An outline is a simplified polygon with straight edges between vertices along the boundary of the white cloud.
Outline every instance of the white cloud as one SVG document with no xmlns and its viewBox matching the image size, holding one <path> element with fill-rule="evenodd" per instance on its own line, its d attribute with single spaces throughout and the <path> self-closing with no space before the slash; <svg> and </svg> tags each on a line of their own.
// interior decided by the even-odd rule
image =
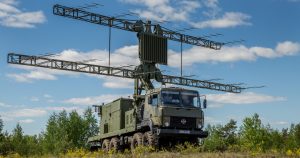
<svg viewBox="0 0 300 158">
<path fill-rule="evenodd" d="M 53 58 L 57 59 L 66 60 L 77 61 L 79 62 L 88 61 L 84 63 L 107 65 L 108 61 L 108 51 L 106 50 L 94 50 L 87 52 L 82 52 L 71 49 L 69 49 L 63 51 L 54 57 Z M 115 52 L 111 53 L 111 66 L 123 66 L 133 64 L 138 64 L 138 58 L 137 60 L 138 54 L 138 46 L 136 45 L 133 45 L 129 46 L 125 46 L 115 50 Z"/>
<path fill-rule="evenodd" d="M 222 17 L 218 18 L 211 19 L 206 21 L 194 22 L 191 23 L 192 26 L 196 28 L 223 28 L 234 27 L 244 25 L 252 25 L 246 20 L 250 19 L 250 16 L 246 14 L 237 12 L 226 12 Z"/>
<path fill-rule="evenodd" d="M 15 0 L 4 0 L 0 1 L 0 25 L 8 27 L 21 28 L 31 28 L 35 27 L 36 24 L 40 24 L 45 22 L 46 20 L 46 18 L 43 12 L 42 11 L 24 12 L 17 8 L 18 2 Z"/>
<path fill-rule="evenodd" d="M 24 108 L 26 109 L 21 109 L 5 112 L 1 112 L 0 115 L 2 116 L 10 119 L 22 117 L 40 117 L 45 115 L 46 113 L 47 115 L 47 111 L 42 109 L 34 108 Z"/>
<path fill-rule="evenodd" d="M 7 121 L 13 121 L 13 119 L 9 117 L 1 115 L 0 115 L 2 120 L 5 121 L 9 122 Z"/>
<path fill-rule="evenodd" d="M 2 2 L 2 3 L 10 5 L 17 5 L 19 3 L 15 0 L 1 0 Z"/>
<path fill-rule="evenodd" d="M 41 109 L 22 109 L 15 111 L 10 114 L 13 114 L 14 117 L 39 117 L 45 115 L 47 112 L 45 110 Z"/>
<path fill-rule="evenodd" d="M 52 74 L 50 74 L 46 72 L 42 71 L 35 70 L 28 73 L 15 74 L 17 73 L 9 74 L 7 74 L 7 76 L 14 79 L 19 82 L 32 82 L 32 80 L 56 80 L 57 78 Z"/>
<path fill-rule="evenodd" d="M 7 108 L 12 106 L 1 102 L 0 103 L 0 107 Z"/>
<path fill-rule="evenodd" d="M 221 7 L 220 9 L 218 0 L 203 0 L 203 5 L 207 7 L 208 8 L 210 9 L 206 11 L 203 11 L 203 14 L 209 17 L 214 18 L 218 15 L 217 14 L 221 11 Z"/>
<path fill-rule="evenodd" d="M 33 123 L 35 121 L 31 119 L 25 119 L 23 120 L 19 120 L 20 123 L 25 123 L 26 124 Z"/>
<path fill-rule="evenodd" d="M 78 114 L 82 115 L 86 109 L 86 107 L 74 106 L 50 106 L 43 108 L 43 109 L 48 111 L 49 113 L 54 112 L 60 112 L 64 110 L 68 112 L 70 112 L 74 111 L 78 112 Z"/>
<path fill-rule="evenodd" d="M 250 104 L 265 103 L 283 101 L 287 100 L 286 99 L 285 97 L 277 96 L 272 96 L 264 94 L 259 94 L 252 92 L 243 92 L 245 93 L 236 94 L 232 93 L 218 94 L 210 94 L 206 95 L 209 102 L 208 107 L 221 107 L 226 104 L 227 105 L 231 104 L 238 105 Z"/>
<path fill-rule="evenodd" d="M 108 95 L 93 96 L 89 97 L 75 98 L 71 98 L 64 101 L 64 103 L 72 104 L 77 105 L 84 105 L 88 106 L 93 105 L 101 105 L 103 103 L 107 103 L 112 101 L 121 97 L 126 98 L 132 95 L 126 94 L 121 94 L 117 95 L 107 94 Z"/>
<path fill-rule="evenodd" d="M 166 21 L 164 20 L 173 21 L 187 21 L 189 18 L 189 14 L 195 11 L 195 9 L 199 8 L 200 7 L 200 3 L 198 1 L 190 0 L 177 1 L 163 0 L 121 0 L 122 2 L 141 5 L 146 6 L 146 9 L 137 9 L 132 12 L 138 13 L 141 18 L 154 20 L 159 21 Z"/>
<path fill-rule="evenodd" d="M 258 57 L 269 58 L 274 58 L 286 56 L 295 55 L 300 52 L 300 43 L 293 42 L 289 41 L 278 43 L 275 49 L 268 48 L 264 47 L 247 47 L 242 45 L 238 46 L 233 46 L 231 47 L 225 46 L 220 50 L 213 50 L 195 46 L 189 49 L 183 51 L 183 63 L 186 67 L 196 63 L 200 63 L 213 62 L 211 63 L 220 62 L 225 62 L 248 61 L 255 61 Z M 169 50 L 169 65 L 175 67 L 179 67 L 181 63 L 176 62 L 180 59 L 180 53 Z"/>
<path fill-rule="evenodd" d="M 133 86 L 133 84 L 134 80 L 132 79 L 118 78 L 112 77 L 108 77 L 104 79 L 104 81 L 103 86 L 109 88 L 132 88 Z"/>
<path fill-rule="evenodd" d="M 212 124 L 219 124 L 223 122 L 219 120 L 218 120 L 213 117 L 207 116 L 206 115 L 204 119 L 205 123 Z"/>
<path fill-rule="evenodd" d="M 300 49 L 300 44 L 298 43 L 294 43 L 290 41 L 284 41 L 286 42 L 278 43 L 278 45 L 276 47 L 276 52 L 278 52 L 278 55 L 282 56 L 287 55 L 296 55 L 294 54 L 299 53 Z"/>
<path fill-rule="evenodd" d="M 289 123 L 285 121 L 277 121 L 272 123 L 274 125 L 288 125 Z"/>
<path fill-rule="evenodd" d="M 37 97 L 32 97 L 29 99 L 33 102 L 38 102 L 39 100 L 39 98 Z"/>
<path fill-rule="evenodd" d="M 120 0 L 123 2 L 132 4 L 145 6 L 146 8 L 133 10 L 133 12 L 137 13 L 141 18 L 159 21 L 178 21 L 185 22 L 196 28 L 223 28 L 234 27 L 244 25 L 249 25 L 252 23 L 248 22 L 250 16 L 246 14 L 238 12 L 225 12 L 222 16 L 219 15 L 222 9 L 219 6 L 219 0 L 198 0 L 200 1 L 192 0 L 175 1 L 169 0 Z M 209 18 L 207 20 L 197 21 L 191 20 L 192 14 L 201 7 L 203 15 Z"/>
<path fill-rule="evenodd" d="M 81 111 L 83 109 L 75 106 L 50 106 L 45 108 L 46 110 L 55 111 L 60 111 L 65 110 L 69 112 L 74 110 L 79 111 Z"/>
</svg>

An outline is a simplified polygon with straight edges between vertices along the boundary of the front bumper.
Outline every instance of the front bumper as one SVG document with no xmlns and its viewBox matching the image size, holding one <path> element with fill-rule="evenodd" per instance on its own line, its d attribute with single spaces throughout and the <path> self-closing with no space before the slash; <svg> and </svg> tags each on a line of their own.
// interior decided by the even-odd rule
<svg viewBox="0 0 300 158">
<path fill-rule="evenodd" d="M 174 129 L 170 129 L 158 128 L 160 129 L 155 129 L 157 130 L 156 132 L 159 137 L 167 137 L 180 136 L 195 137 L 202 138 L 206 138 L 208 135 L 208 131 L 196 130 L 188 130 Z"/>
</svg>

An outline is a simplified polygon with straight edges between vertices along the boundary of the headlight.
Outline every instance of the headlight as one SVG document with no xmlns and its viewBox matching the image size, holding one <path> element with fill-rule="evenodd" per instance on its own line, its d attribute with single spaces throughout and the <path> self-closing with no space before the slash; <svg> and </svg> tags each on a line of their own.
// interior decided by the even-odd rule
<svg viewBox="0 0 300 158">
<path fill-rule="evenodd" d="M 203 119 L 201 118 L 197 118 L 196 123 L 197 128 L 200 129 L 203 127 Z"/>
<path fill-rule="evenodd" d="M 170 117 L 164 117 L 163 120 L 163 125 L 166 127 L 170 126 Z"/>
<path fill-rule="evenodd" d="M 166 127 L 170 126 L 169 125 L 169 122 L 165 122 L 164 125 Z"/>
</svg>

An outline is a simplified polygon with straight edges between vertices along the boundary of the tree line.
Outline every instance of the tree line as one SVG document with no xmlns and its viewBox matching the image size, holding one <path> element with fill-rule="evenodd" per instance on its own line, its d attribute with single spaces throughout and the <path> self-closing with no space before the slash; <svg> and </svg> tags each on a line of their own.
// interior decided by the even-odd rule
<svg viewBox="0 0 300 158">
<path fill-rule="evenodd" d="M 87 141 L 88 137 L 95 136 L 98 132 L 98 126 L 97 121 L 90 107 L 83 114 L 82 116 L 75 111 L 68 113 L 64 110 L 59 113 L 52 113 L 47 122 L 45 131 L 41 132 L 40 134 L 31 136 L 26 134 L 25 136 L 22 128 L 19 123 L 16 126 L 11 133 L 5 132 L 3 130 L 3 121 L 0 117 L 0 155 L 4 156 L 9 154 L 16 153 L 22 156 L 40 155 L 44 155 L 48 154 L 53 155 L 57 155 L 65 152 L 70 149 L 84 148 L 88 148 Z"/>
<path fill-rule="evenodd" d="M 22 128 L 18 123 L 11 133 L 5 132 L 3 130 L 3 122 L 0 117 L 0 155 L 7 155 L 13 153 L 17 153 L 23 156 L 40 155 L 57 155 L 61 153 L 65 153 L 69 150 L 83 148 L 87 149 L 90 147 L 86 144 L 88 137 L 96 135 L 98 132 L 98 126 L 97 121 L 91 109 L 89 107 L 82 116 L 75 111 L 68 113 L 65 111 L 58 113 L 53 113 L 49 118 L 47 122 L 45 131 L 44 131 L 37 135 L 24 135 Z M 205 129 L 209 131 L 209 135 L 199 147 L 200 151 L 207 152 L 223 152 L 227 151 L 232 152 L 247 152 L 262 153 L 267 152 L 286 153 L 287 151 L 300 153 L 300 124 L 293 124 L 288 128 L 280 130 L 273 129 L 270 125 L 264 125 L 260 119 L 258 114 L 254 114 L 253 116 L 245 118 L 238 129 L 236 120 L 231 120 L 224 125 L 208 125 Z"/>
<path fill-rule="evenodd" d="M 255 114 L 251 117 L 247 117 L 243 120 L 242 124 L 238 129 L 236 120 L 230 120 L 227 124 L 223 125 L 213 125 L 215 126 L 208 125 L 207 129 L 209 132 L 209 137 L 204 141 L 203 146 L 203 151 L 216 151 L 247 152 L 261 153 L 268 152 L 280 153 L 293 152 L 297 152 L 300 156 L 300 124 L 291 124 L 290 128 L 285 128 L 281 130 L 277 130 L 272 128 L 269 124 L 265 125 L 262 122 L 258 114 Z"/>
</svg>

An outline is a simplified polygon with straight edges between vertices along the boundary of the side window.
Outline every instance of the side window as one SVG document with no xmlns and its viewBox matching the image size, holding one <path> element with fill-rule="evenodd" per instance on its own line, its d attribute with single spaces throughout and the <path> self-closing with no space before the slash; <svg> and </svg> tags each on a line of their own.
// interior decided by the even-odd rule
<svg viewBox="0 0 300 158">
<path fill-rule="evenodd" d="M 152 97 L 152 105 L 154 106 L 158 105 L 158 95 L 156 94 L 155 93 Z"/>
<path fill-rule="evenodd" d="M 193 100 L 193 106 L 197 107 L 201 106 L 199 105 L 199 101 L 198 97 L 194 97 Z"/>
<path fill-rule="evenodd" d="M 152 104 L 152 97 L 153 96 L 149 95 L 148 100 L 148 104 Z"/>
</svg>

